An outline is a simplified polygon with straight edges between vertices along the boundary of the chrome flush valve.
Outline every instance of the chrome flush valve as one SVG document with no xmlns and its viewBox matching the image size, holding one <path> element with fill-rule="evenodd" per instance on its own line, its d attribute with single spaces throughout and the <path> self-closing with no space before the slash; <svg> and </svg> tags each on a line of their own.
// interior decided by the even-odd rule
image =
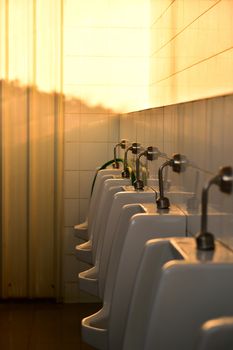
<svg viewBox="0 0 233 350">
<path fill-rule="evenodd" d="M 141 144 L 139 143 L 134 142 L 133 144 L 132 142 L 132 154 L 138 154 L 140 152 L 141 148 Z"/>
<path fill-rule="evenodd" d="M 117 162 L 117 158 L 116 151 L 119 146 L 121 149 L 125 149 L 128 142 L 128 140 L 124 139 L 121 140 L 121 141 L 114 146 L 114 159 L 113 168 L 115 169 L 119 169 L 119 162 Z"/>
<path fill-rule="evenodd" d="M 172 159 L 170 161 L 170 166 L 171 166 L 173 171 L 177 173 L 180 173 L 185 171 L 187 166 L 187 159 L 184 155 L 178 154 L 174 154 Z"/>
<path fill-rule="evenodd" d="M 186 157 L 182 155 L 178 154 L 174 154 L 172 158 L 168 160 L 160 166 L 158 173 L 159 185 L 159 189 L 160 195 L 156 202 L 157 204 L 157 208 L 160 209 L 169 209 L 170 205 L 170 203 L 169 198 L 168 198 L 164 196 L 163 179 L 163 170 L 166 166 L 170 166 L 174 172 L 179 173 L 184 172 L 186 169 L 188 163 Z"/>
<path fill-rule="evenodd" d="M 140 143 L 133 142 L 132 145 L 125 149 L 124 158 L 123 166 L 122 177 L 124 178 L 128 178 L 130 177 L 130 173 L 128 167 L 128 153 L 130 150 L 133 154 L 137 154 L 140 151 L 141 147 Z"/>
<path fill-rule="evenodd" d="M 210 179 L 204 186 L 202 190 L 202 206 L 201 227 L 201 231 L 196 236 L 196 242 L 198 250 L 214 250 L 215 246 L 215 242 L 214 235 L 207 231 L 208 217 L 208 193 L 210 188 L 213 184 L 218 186 L 221 192 L 229 194 L 232 192 L 233 179 L 232 172 L 232 167 L 228 166 L 221 167 L 217 175 Z"/>
<path fill-rule="evenodd" d="M 149 146 L 147 149 L 141 152 L 137 155 L 136 162 L 136 179 L 133 185 L 136 190 L 143 190 L 144 188 L 144 184 L 142 180 L 140 178 L 140 159 L 143 155 L 144 156 L 148 159 L 146 160 L 152 161 L 158 159 L 158 157 L 162 155 L 162 154 L 157 147 Z"/>
</svg>

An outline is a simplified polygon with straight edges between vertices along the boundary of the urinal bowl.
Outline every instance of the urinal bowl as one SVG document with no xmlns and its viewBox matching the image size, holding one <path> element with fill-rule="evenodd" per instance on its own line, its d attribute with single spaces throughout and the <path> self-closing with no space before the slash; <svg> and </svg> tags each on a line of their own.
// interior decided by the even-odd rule
<svg viewBox="0 0 233 350">
<path fill-rule="evenodd" d="M 131 216 L 137 213 L 154 213 L 156 209 L 155 208 L 156 188 L 145 187 L 144 191 L 135 191 L 133 186 L 123 186 L 122 188 L 124 191 L 116 193 L 113 198 L 106 229 L 102 228 L 99 236 L 95 266 L 95 274 L 93 274 L 93 270 L 90 268 L 90 274 L 87 270 L 79 274 L 79 285 L 81 289 L 93 295 L 98 296 L 101 300 L 103 298 L 107 269 L 113 240 L 115 235 L 119 235 L 119 229 L 121 232 L 126 232 L 128 225 Z M 193 196 L 193 193 L 187 192 L 175 192 L 173 188 L 173 191 L 168 193 L 173 201 L 177 201 L 180 203 L 184 202 Z M 123 206 L 133 203 L 144 203 L 151 203 L 151 207 L 148 212 L 146 207 L 136 205 L 132 208 L 132 212 L 130 214 L 130 209 L 122 215 L 121 214 Z M 154 179 L 149 182 L 154 185 L 156 180 Z"/>
<path fill-rule="evenodd" d="M 195 239 L 191 238 L 173 238 L 168 240 L 152 240 L 146 243 L 132 298 L 124 340 L 123 350 L 131 348 L 136 350 L 143 349 L 147 350 L 157 348 L 161 350 L 171 350 L 175 349 L 184 350 L 196 350 L 195 346 L 201 325 L 210 318 L 232 315 L 233 311 L 232 295 L 233 291 L 233 282 L 231 277 L 233 272 L 233 253 L 217 241 L 215 251 L 197 251 Z"/>
<path fill-rule="evenodd" d="M 198 344 L 195 350 L 233 350 L 233 317 L 228 317 L 221 317 L 216 319 L 208 320 L 202 325 L 199 339 Z"/>
<path fill-rule="evenodd" d="M 92 247 L 92 240 L 89 240 L 85 242 L 76 246 L 75 248 L 76 258 L 81 261 L 85 262 L 91 265 L 93 264 Z"/>
<path fill-rule="evenodd" d="M 95 183 L 89 205 L 88 219 L 86 218 L 85 222 L 82 223 L 74 226 L 75 231 L 74 235 L 78 238 L 80 238 L 84 240 L 88 240 L 89 239 L 89 235 L 91 228 L 91 224 L 93 219 L 93 215 L 95 214 L 96 207 L 98 203 L 98 199 L 104 182 L 106 179 L 110 179 L 120 175 L 122 170 L 118 169 L 104 169 L 97 172 Z M 88 234 L 88 230 L 89 228 L 89 232 Z"/>
<path fill-rule="evenodd" d="M 78 224 L 74 226 L 75 231 L 74 232 L 75 237 L 85 240 L 88 240 L 88 220 L 86 217 L 86 220 L 82 223 Z"/>
<path fill-rule="evenodd" d="M 101 300 L 103 297 L 103 287 L 106 271 L 108 265 L 111 248 L 111 243 L 120 220 L 121 224 L 121 229 L 125 230 L 127 228 L 130 217 L 134 214 L 142 211 L 141 207 L 139 206 L 134 207 L 133 211 L 125 213 L 127 215 L 121 215 L 123 207 L 127 204 L 132 203 L 138 203 L 142 201 L 147 202 L 153 202 L 155 197 L 154 191 L 149 188 L 146 188 L 145 191 L 140 192 L 134 191 L 124 191 L 115 193 L 113 197 L 108 219 L 106 225 L 102 225 L 100 231 L 96 248 L 96 252 L 94 269 L 92 268 L 83 272 L 79 273 L 79 285 L 80 289 L 85 291 L 93 295 L 98 296 Z M 100 269 L 102 273 L 101 276 L 99 275 Z M 106 226 L 106 228 L 102 226 Z"/>
<path fill-rule="evenodd" d="M 107 350 L 109 349 L 108 342 L 108 315 L 106 315 L 102 308 L 101 310 L 92 315 L 82 319 L 81 325 L 82 327 L 82 337 L 84 341 L 88 339 L 87 343 L 91 344 L 97 349 Z"/>
<path fill-rule="evenodd" d="M 81 272 L 80 272 L 78 276 L 79 288 L 84 291 L 90 294 L 95 296 L 99 296 L 99 289 L 98 272 L 98 268 L 95 266 L 94 266 L 89 269 Z"/>
<path fill-rule="evenodd" d="M 104 293 L 103 307 L 98 314 L 98 320 L 92 315 L 87 318 L 82 321 L 82 336 L 84 341 L 98 349 L 104 349 L 98 344 L 108 344 L 108 349 L 121 349 L 125 325 L 127 319 L 128 307 L 133 289 L 135 279 L 140 262 L 140 258 L 146 241 L 151 238 L 158 237 L 167 237 L 172 235 L 184 236 L 186 231 L 186 219 L 182 211 L 174 206 L 165 214 L 159 213 L 155 210 L 155 205 L 146 203 L 147 211 L 153 212 L 153 215 L 136 214 L 131 218 L 127 232 L 121 232 L 115 237 L 112 248 L 108 269 Z M 92 331 L 92 316 L 94 317 L 95 324 L 92 335 L 90 335 Z M 105 324 L 108 328 L 103 329 L 102 320 L 107 320 Z"/>
<path fill-rule="evenodd" d="M 98 203 L 95 215 L 92 220 L 91 232 L 89 232 L 90 236 L 89 241 L 85 244 L 77 245 L 75 248 L 75 253 L 77 258 L 82 261 L 89 263 L 94 264 L 95 260 L 95 251 L 96 243 L 101 227 L 105 225 L 111 205 L 114 194 L 122 190 L 122 185 L 128 185 L 130 181 L 129 179 L 118 179 L 108 179 L 104 181 L 102 189 L 100 194 Z"/>
<path fill-rule="evenodd" d="M 120 178 L 118 175 L 107 174 L 101 174 L 98 178 L 97 188 L 93 196 L 92 203 L 90 208 L 89 223 L 89 227 L 87 233 L 79 231 L 79 237 L 86 240 L 87 236 L 84 236 L 88 234 L 89 242 L 83 245 L 76 245 L 76 257 L 80 260 L 92 264 L 94 261 L 94 254 L 92 248 L 88 251 L 87 246 L 95 248 L 96 243 L 92 244 L 92 238 L 94 234 L 96 240 L 98 240 L 99 229 L 99 225 L 101 225 L 101 213 L 104 213 L 104 217 L 106 218 L 110 207 L 111 207 L 111 200 L 113 199 L 113 195 L 109 200 L 109 196 L 105 193 L 112 187 L 120 186 L 118 191 L 131 191 L 135 189 L 131 185 L 131 180 L 129 179 Z M 155 184 L 154 179 L 150 184 Z M 109 202 L 106 204 L 106 200 Z M 103 208 L 101 207 L 107 205 Z M 78 232 L 76 236 L 78 237 Z M 108 196 L 108 199 L 105 197 Z"/>
<path fill-rule="evenodd" d="M 103 214 L 109 211 L 109 205 L 111 204 L 113 195 L 119 191 L 120 191 L 122 187 L 120 186 L 116 186 L 105 189 L 100 199 L 100 201 L 93 226 L 92 232 L 90 238 L 87 242 L 80 244 L 75 247 L 75 254 L 77 259 L 84 262 L 94 265 L 95 261 L 95 257 L 93 253 L 93 244 L 97 238 L 100 229 L 101 223 L 104 224 L 106 219 L 104 217 L 102 221 Z"/>
<path fill-rule="evenodd" d="M 78 238 L 85 240 L 88 240 L 90 237 L 91 225 L 93 218 L 94 214 L 95 216 L 96 207 L 98 204 L 100 199 L 100 195 L 104 184 L 104 181 L 108 179 L 114 179 L 118 180 L 121 179 L 121 171 L 123 170 L 117 169 L 106 169 L 98 171 L 95 182 L 92 195 L 90 199 L 90 203 L 89 207 L 88 218 L 87 217 L 84 223 L 78 224 L 74 226 L 75 231 L 74 235 Z M 153 178 L 152 178 L 147 179 L 147 185 L 150 186 L 156 186 L 158 189 L 158 179 Z M 167 180 L 165 188 L 166 190 L 170 188 L 171 184 L 171 180 Z"/>
</svg>

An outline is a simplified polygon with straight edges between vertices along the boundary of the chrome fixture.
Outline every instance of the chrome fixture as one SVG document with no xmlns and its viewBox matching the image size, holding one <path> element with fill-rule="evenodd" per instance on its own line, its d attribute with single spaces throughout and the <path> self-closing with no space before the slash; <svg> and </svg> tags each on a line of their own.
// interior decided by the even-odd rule
<svg viewBox="0 0 233 350">
<path fill-rule="evenodd" d="M 201 214 L 202 214 L 201 219 L 201 231 L 196 236 L 196 242 L 198 250 L 214 250 L 215 246 L 215 242 L 214 235 L 207 231 L 208 217 L 208 195 L 210 187 L 214 184 L 218 186 L 221 192 L 229 194 L 232 192 L 233 177 L 232 176 L 232 167 L 228 166 L 221 167 L 217 175 L 210 179 L 204 186 L 202 190 L 202 199 L 201 203 L 202 207 Z"/>
<path fill-rule="evenodd" d="M 121 149 L 125 149 L 128 143 L 128 140 L 124 139 L 121 140 L 121 141 L 114 146 L 114 159 L 113 168 L 118 169 L 119 169 L 119 162 L 117 162 L 117 158 L 116 151 L 119 146 Z"/>
<path fill-rule="evenodd" d="M 136 158 L 136 179 L 133 184 L 135 189 L 138 190 L 142 190 L 144 189 L 144 185 L 142 180 L 140 178 L 140 159 L 143 155 L 144 156 L 150 161 L 157 160 L 160 156 L 165 155 L 161 153 L 157 147 L 149 146 L 147 149 L 139 153 Z"/>
<path fill-rule="evenodd" d="M 128 167 L 128 160 L 127 158 L 129 150 L 130 152 L 131 150 L 133 154 L 139 154 L 137 153 L 141 150 L 141 146 L 140 143 L 133 142 L 132 145 L 127 148 L 126 149 L 124 155 L 123 169 L 122 176 L 124 178 L 128 178 L 130 177 L 130 173 Z"/>
<path fill-rule="evenodd" d="M 184 172 L 187 166 L 187 160 L 185 156 L 178 154 L 174 154 L 172 158 L 168 160 L 159 167 L 158 175 L 159 183 L 159 190 L 160 194 L 159 197 L 156 202 L 157 204 L 157 208 L 160 209 L 167 209 L 170 207 L 170 203 L 169 198 L 165 197 L 164 196 L 163 177 L 163 170 L 166 166 L 170 166 L 174 172 L 179 173 Z"/>
</svg>

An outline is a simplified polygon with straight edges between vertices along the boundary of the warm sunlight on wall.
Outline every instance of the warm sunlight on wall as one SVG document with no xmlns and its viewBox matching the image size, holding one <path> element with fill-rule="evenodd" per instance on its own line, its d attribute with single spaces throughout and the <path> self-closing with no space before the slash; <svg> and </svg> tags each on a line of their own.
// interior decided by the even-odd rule
<svg viewBox="0 0 233 350">
<path fill-rule="evenodd" d="M 42 91 L 46 92 L 57 91 L 61 91 L 61 57 L 62 35 L 61 37 L 62 27 L 61 15 L 62 10 L 61 1 L 53 0 L 38 0 L 34 1 L 30 0 L 0 0 L 0 37 L 1 41 L 0 48 L 0 57 L 1 61 L 0 68 L 0 78 L 12 81 L 18 81 L 19 84 L 24 85 L 36 86 Z"/>
<path fill-rule="evenodd" d="M 6 52 L 8 61 L 8 74 L 7 78 L 12 81 L 17 80 L 22 84 L 32 84 L 33 71 L 32 73 L 33 66 L 31 61 L 32 57 L 32 46 L 33 34 L 32 19 L 30 15 L 33 13 L 33 2 L 28 0 L 12 0 L 5 3 L 8 8 L 8 13 L 6 19 L 8 22 L 8 26 L 6 29 L 6 33 L 8 41 L 6 48 Z"/>
<path fill-rule="evenodd" d="M 96 2 L 89 0 L 84 1 L 70 0 L 64 1 L 64 23 L 60 21 L 62 1 L 49 0 L 0 0 L 0 78 L 18 81 L 22 84 L 32 84 L 44 91 L 61 91 L 63 77 L 64 79 L 64 93 L 72 96 L 91 106 L 100 105 L 113 111 L 121 112 L 168 104 L 232 92 L 233 66 L 233 0 L 126 0 L 100 0 Z M 57 55 L 56 47 L 62 46 L 62 35 L 64 28 L 64 48 L 62 56 Z M 151 46 L 150 73 L 149 72 L 149 46 Z M 149 45 L 150 29 L 151 31 L 151 44 Z M 150 95 L 150 105 L 148 105 L 148 95 Z M 151 24 L 148 23 L 151 12 Z M 61 68 L 65 68 L 62 76 Z"/>
<path fill-rule="evenodd" d="M 151 0 L 151 60 L 150 83 L 150 106 L 152 107 L 219 95 L 226 94 L 233 92 L 233 0 L 191 0 L 187 1 L 175 0 Z"/>
<path fill-rule="evenodd" d="M 34 85 L 44 92 L 61 91 L 61 67 L 64 68 L 64 93 L 78 99 L 91 106 L 98 105 L 119 112 L 148 107 L 149 55 L 149 0 L 130 0 L 126 2 L 122 0 L 100 0 L 96 3 L 92 0 L 79 1 L 75 0 L 65 0 L 64 5 L 64 25 L 60 22 L 61 2 L 56 0 L 0 0 L 1 9 L 0 16 L 1 24 L 0 37 L 1 41 L 0 50 L 1 65 L 0 72 L 0 77 L 25 84 Z M 63 43 L 61 34 L 64 27 L 64 54 L 61 58 L 57 53 L 57 48 Z M 64 57 L 64 65 L 61 64 Z"/>
<path fill-rule="evenodd" d="M 0 79 L 4 79 L 5 77 L 5 37 L 5 2 L 4 0 L 0 0 L 0 44 L 1 42 L 0 49 L 0 60 L 1 64 L 0 65 Z"/>
<path fill-rule="evenodd" d="M 122 0 L 101 0 L 97 2 L 90 0 L 82 1 L 66 0 L 64 11 L 64 93 L 72 95 L 93 106 L 100 105 L 115 111 L 123 111 L 147 107 L 148 101 L 148 76 L 149 30 L 148 26 L 149 6 L 149 1 L 141 0 L 130 0 L 126 2 Z"/>
</svg>

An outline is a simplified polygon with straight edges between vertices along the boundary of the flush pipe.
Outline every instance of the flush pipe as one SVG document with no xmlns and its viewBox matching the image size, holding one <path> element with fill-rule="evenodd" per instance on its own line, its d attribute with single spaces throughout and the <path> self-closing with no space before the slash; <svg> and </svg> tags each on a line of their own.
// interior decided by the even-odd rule
<svg viewBox="0 0 233 350">
<path fill-rule="evenodd" d="M 141 178 L 140 180 L 140 159 L 143 155 L 144 156 L 150 161 L 157 160 L 159 156 L 160 156 L 164 155 L 161 153 L 157 147 L 150 146 L 145 150 L 144 150 L 137 155 L 136 160 L 136 179 L 134 183 L 133 184 L 135 189 L 138 190 L 143 190 L 144 188 L 144 184 L 142 180 Z"/>
<path fill-rule="evenodd" d="M 159 167 L 158 175 L 159 183 L 159 190 L 160 194 L 159 197 L 156 202 L 157 204 L 157 208 L 160 209 L 169 209 L 170 205 L 170 203 L 169 198 L 168 198 L 164 196 L 163 177 L 163 169 L 168 166 L 172 167 L 172 170 L 177 173 L 180 173 L 185 171 L 187 164 L 187 160 L 185 156 L 178 154 L 174 154 L 172 158 L 168 160 Z"/>
<path fill-rule="evenodd" d="M 115 169 L 119 169 L 119 162 L 117 162 L 117 154 L 116 154 L 117 152 L 116 151 L 119 146 L 121 149 L 125 149 L 128 142 L 128 140 L 124 139 L 121 140 L 121 141 L 114 146 L 114 159 L 113 168 Z"/>
<path fill-rule="evenodd" d="M 141 177 L 144 184 L 145 185 L 147 185 L 147 181 L 149 174 L 149 172 L 146 166 L 142 165 L 141 168 Z"/>
<path fill-rule="evenodd" d="M 202 190 L 202 199 L 201 203 L 202 207 L 201 212 L 202 216 L 201 217 L 201 231 L 196 236 L 196 242 L 198 250 L 214 250 L 215 246 L 215 239 L 213 234 L 207 231 L 208 221 L 208 195 L 210 187 L 214 184 L 218 186 L 221 192 L 229 194 L 232 192 L 233 177 L 232 176 L 232 169 L 229 165 L 224 167 L 220 168 L 219 173 L 208 181 L 204 186 Z"/>
<path fill-rule="evenodd" d="M 131 151 L 132 151 L 133 154 L 137 154 L 140 151 L 141 147 L 140 143 L 133 142 L 132 145 L 127 148 L 126 149 L 124 155 L 123 168 L 122 177 L 125 178 L 129 178 L 130 176 L 130 174 L 128 166 L 128 152 Z"/>
</svg>

